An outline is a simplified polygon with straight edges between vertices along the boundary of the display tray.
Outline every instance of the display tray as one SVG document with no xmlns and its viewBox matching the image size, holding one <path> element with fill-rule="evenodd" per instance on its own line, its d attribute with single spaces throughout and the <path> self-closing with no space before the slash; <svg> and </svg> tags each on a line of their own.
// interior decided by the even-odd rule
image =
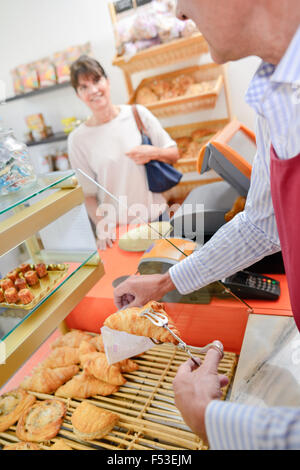
<svg viewBox="0 0 300 470">
<path fill-rule="evenodd" d="M 208 90 L 193 94 L 183 94 L 174 98 L 168 99 L 163 99 L 150 103 L 143 103 L 141 100 L 140 103 L 147 107 L 154 115 L 160 118 L 171 116 L 175 114 L 188 113 L 203 109 L 213 108 L 220 93 L 223 83 L 223 67 L 215 64 L 206 64 L 208 65 L 195 66 L 177 70 L 175 71 L 150 77 L 142 80 L 138 87 L 130 99 L 129 104 L 133 104 L 137 102 L 137 96 L 141 89 L 150 85 L 152 81 L 159 80 L 170 81 L 182 75 L 189 76 L 195 79 L 196 84 L 200 84 L 208 81 L 211 85 Z"/>
<path fill-rule="evenodd" d="M 11 309 L 30 310 L 36 306 L 40 301 L 54 289 L 58 281 L 67 273 L 69 266 L 68 264 L 49 264 L 51 265 L 46 265 L 47 269 L 47 276 L 39 279 L 39 283 L 35 286 L 27 286 L 26 288 L 31 292 L 34 297 L 30 303 L 26 304 L 22 304 L 21 302 L 15 303 L 1 302 L 0 307 L 11 308 Z M 31 268 L 34 269 L 34 265 L 31 265 Z M 23 278 L 21 273 L 19 277 Z"/>
<path fill-rule="evenodd" d="M 117 56 L 113 61 L 113 65 L 118 66 L 128 73 L 134 73 L 153 68 L 168 65 L 182 61 L 187 60 L 191 58 L 208 52 L 208 45 L 201 33 L 197 33 L 191 37 L 176 39 L 167 43 L 162 44 L 137 52 L 133 57 Z"/>
<path fill-rule="evenodd" d="M 181 172 L 184 173 L 193 172 L 197 171 L 197 164 L 200 152 L 203 146 L 218 132 L 224 128 L 227 123 L 228 125 L 229 119 L 221 119 L 219 120 L 215 120 L 191 123 L 187 124 L 181 125 L 165 128 L 166 132 L 170 135 L 171 138 L 175 140 L 183 138 L 192 138 L 194 132 L 199 130 L 207 130 L 207 134 L 201 138 L 201 146 L 199 146 L 191 158 L 184 157 L 179 159 L 173 166 Z"/>
<path fill-rule="evenodd" d="M 139 370 L 129 374 L 124 374 L 127 380 L 126 384 L 120 388 L 118 392 L 108 397 L 96 396 L 85 400 L 97 406 L 118 414 L 120 418 L 118 423 L 111 432 L 102 439 L 85 442 L 78 439 L 73 432 L 70 419 L 73 412 L 83 399 L 60 399 L 67 404 L 67 413 L 62 426 L 58 435 L 50 441 L 40 446 L 47 451 L 55 441 L 62 438 L 72 449 L 81 450 L 206 450 L 207 447 L 200 438 L 191 432 L 184 422 L 174 403 L 174 396 L 172 384 L 178 368 L 188 357 L 185 353 L 170 345 L 158 345 L 134 360 L 139 364 Z M 222 399 L 225 399 L 229 387 L 233 379 L 237 362 L 236 354 L 226 352 L 219 366 L 219 373 L 229 376 L 229 383 L 223 390 Z M 17 426 L 13 426 L 6 431 L 0 434 L 0 442 L 2 446 L 18 442 L 15 432 Z M 53 395 L 48 395 L 30 392 L 39 400 L 52 399 Z M 203 359 L 203 355 L 194 354 Z"/>
</svg>

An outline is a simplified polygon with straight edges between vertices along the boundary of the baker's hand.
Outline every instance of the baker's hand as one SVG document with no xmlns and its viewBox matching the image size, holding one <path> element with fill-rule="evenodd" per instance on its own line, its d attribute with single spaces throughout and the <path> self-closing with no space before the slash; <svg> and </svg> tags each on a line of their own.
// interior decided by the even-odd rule
<svg viewBox="0 0 300 470">
<path fill-rule="evenodd" d="M 125 153 L 127 154 L 125 155 L 132 159 L 135 163 L 140 165 L 145 164 L 154 159 L 158 156 L 158 149 L 155 147 L 151 145 L 140 145 Z"/>
<path fill-rule="evenodd" d="M 175 403 L 181 414 L 184 420 L 194 433 L 201 437 L 207 443 L 207 438 L 205 426 L 205 412 L 208 405 L 213 399 L 220 399 L 222 394 L 221 387 L 227 385 L 229 380 L 227 376 L 218 374 L 218 366 L 221 359 L 221 353 L 211 348 L 207 353 L 202 365 L 198 368 L 191 359 L 179 367 L 177 374 L 173 382 L 173 387 L 175 395 Z M 200 358 L 198 363 L 201 364 Z"/>
<path fill-rule="evenodd" d="M 152 300 L 159 300 L 168 292 L 175 289 L 175 287 L 168 273 L 165 274 L 141 275 L 135 275 L 131 276 L 114 289 L 114 301 L 117 308 L 119 309 L 126 306 L 130 307 L 137 306 L 142 306 Z"/>
</svg>

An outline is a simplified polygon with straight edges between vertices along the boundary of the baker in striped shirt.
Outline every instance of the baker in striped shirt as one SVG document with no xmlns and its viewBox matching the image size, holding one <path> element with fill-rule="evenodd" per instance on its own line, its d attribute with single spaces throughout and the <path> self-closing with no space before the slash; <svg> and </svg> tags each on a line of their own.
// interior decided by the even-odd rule
<svg viewBox="0 0 300 470">
<path fill-rule="evenodd" d="M 181 19 L 192 18 L 208 42 L 213 60 L 219 63 L 254 55 L 261 57 L 262 62 L 255 75 L 246 94 L 246 100 L 257 112 L 256 138 L 257 142 L 257 153 L 254 159 L 250 186 L 244 211 L 238 214 L 218 231 L 201 249 L 173 267 L 165 275 L 133 276 L 115 289 L 115 301 L 118 308 L 123 307 L 122 298 L 134 298 L 130 305 L 143 305 L 152 299 L 160 299 L 168 292 L 176 288 L 181 294 L 187 294 L 217 280 L 228 276 L 281 249 L 285 265 L 293 312 L 298 328 L 300 328 L 300 291 L 296 284 L 300 282 L 300 220 L 297 209 L 300 198 L 300 7 L 299 0 L 242 0 L 228 0 L 224 2 L 217 0 L 178 0 L 178 15 Z M 300 449 L 300 409 L 282 408 L 260 408 L 220 402 L 220 388 L 227 380 L 223 377 L 218 377 L 217 369 L 220 358 L 218 351 L 210 350 L 203 364 L 193 373 L 193 364 L 189 361 L 180 368 L 174 382 L 175 398 L 178 407 L 188 425 L 197 433 L 209 441 L 211 448 L 218 449 Z"/>
</svg>

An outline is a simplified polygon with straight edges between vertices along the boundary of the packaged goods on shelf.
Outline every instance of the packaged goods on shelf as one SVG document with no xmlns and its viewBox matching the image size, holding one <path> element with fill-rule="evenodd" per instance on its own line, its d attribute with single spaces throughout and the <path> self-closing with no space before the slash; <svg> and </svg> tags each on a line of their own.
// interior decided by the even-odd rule
<svg viewBox="0 0 300 470">
<path fill-rule="evenodd" d="M 115 30 L 116 44 L 118 55 L 131 56 L 142 50 L 183 37 L 188 37 L 199 32 L 194 22 L 190 19 L 188 24 L 184 21 L 179 20 L 176 16 L 175 11 L 175 2 L 172 0 L 166 0 L 158 1 L 154 0 L 141 8 L 133 8 L 132 11 L 119 18 L 113 4 L 110 5 L 111 13 L 113 24 Z"/>
<path fill-rule="evenodd" d="M 54 65 L 51 59 L 47 58 L 35 62 L 35 66 L 39 76 L 40 87 L 45 87 L 53 85 L 57 82 L 56 70 Z"/>
<path fill-rule="evenodd" d="M 25 92 L 29 92 L 33 90 L 38 89 L 40 86 L 38 74 L 34 64 L 28 64 L 26 65 L 22 65 L 18 67 L 18 71 L 21 79 L 21 82 Z"/>
<path fill-rule="evenodd" d="M 13 82 L 13 86 L 14 92 L 16 95 L 24 93 L 25 89 L 18 69 L 15 69 L 11 71 L 11 74 Z"/>
<path fill-rule="evenodd" d="M 39 140 L 44 139 L 54 134 L 51 127 L 46 125 L 43 115 L 40 113 L 38 114 L 30 115 L 25 118 L 27 126 L 31 132 L 31 133 L 33 140 Z"/>
</svg>

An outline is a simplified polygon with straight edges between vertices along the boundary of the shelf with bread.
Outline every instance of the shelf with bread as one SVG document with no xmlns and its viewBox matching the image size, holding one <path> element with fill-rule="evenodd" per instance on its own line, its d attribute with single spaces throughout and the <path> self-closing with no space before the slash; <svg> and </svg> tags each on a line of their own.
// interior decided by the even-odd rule
<svg viewBox="0 0 300 470">
<path fill-rule="evenodd" d="M 201 33 L 197 33 L 190 37 L 177 39 L 166 43 L 160 44 L 136 53 L 135 55 L 129 58 L 125 56 L 116 56 L 112 64 L 122 69 L 129 96 L 133 93 L 134 89 L 132 83 L 131 74 L 154 68 L 181 62 L 208 52 L 208 45 Z"/>
<path fill-rule="evenodd" d="M 206 65 L 190 67 L 163 74 L 143 79 L 130 99 L 129 104 L 141 104 L 147 107 L 153 114 L 159 118 L 163 118 L 179 114 L 189 113 L 203 109 L 213 108 L 215 105 L 223 84 L 223 67 L 215 64 L 206 64 Z"/>
<path fill-rule="evenodd" d="M 60 173 L 47 179 L 46 175 L 40 178 L 32 186 L 19 191 L 13 195 L 2 198 L 0 206 L 1 219 L 0 226 L 0 268 L 1 272 L 0 289 L 0 342 L 5 351 L 5 362 L 0 364 L 0 387 L 4 384 L 50 334 L 58 326 L 64 329 L 63 320 L 103 275 L 104 270 L 98 254 L 96 245 L 85 208 L 83 191 L 77 183 L 75 172 L 69 171 Z"/>
</svg>

